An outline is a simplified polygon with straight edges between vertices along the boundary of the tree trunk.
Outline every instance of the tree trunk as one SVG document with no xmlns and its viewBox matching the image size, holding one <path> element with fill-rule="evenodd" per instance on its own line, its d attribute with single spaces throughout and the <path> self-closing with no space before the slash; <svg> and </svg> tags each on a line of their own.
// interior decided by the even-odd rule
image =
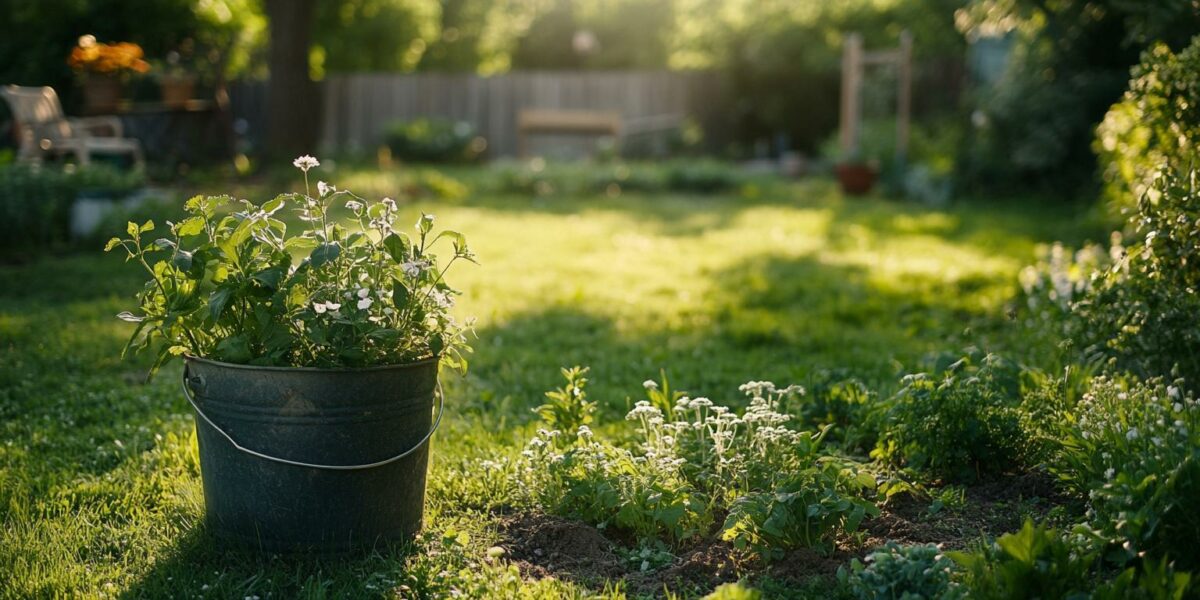
<svg viewBox="0 0 1200 600">
<path fill-rule="evenodd" d="M 292 157 L 304 154 L 314 154 L 318 130 L 319 100 L 317 85 L 309 79 L 309 50 L 315 4 L 314 0 L 266 0 L 265 4 L 269 26 L 269 42 L 268 63 L 270 75 L 267 92 L 267 126 L 266 151 L 270 157 Z"/>
</svg>

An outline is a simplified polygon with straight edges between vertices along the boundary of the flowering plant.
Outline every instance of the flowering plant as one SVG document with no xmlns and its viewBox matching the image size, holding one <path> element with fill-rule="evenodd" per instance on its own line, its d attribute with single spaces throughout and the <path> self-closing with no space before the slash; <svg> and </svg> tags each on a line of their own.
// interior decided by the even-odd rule
<svg viewBox="0 0 1200 600">
<path fill-rule="evenodd" d="M 305 193 L 284 193 L 260 205 L 227 197 L 194 197 L 184 204 L 189 217 L 178 223 L 167 223 L 171 235 L 150 241 L 146 234 L 156 229 L 153 222 L 127 224 L 128 238 L 112 237 L 105 250 L 124 249 L 128 260 L 137 262 L 152 276 L 138 296 L 141 314 L 121 313 L 118 318 L 138 324 L 125 350 L 159 346 L 154 371 L 173 355 L 185 354 L 242 364 L 305 367 L 354 367 L 397 364 L 439 356 L 449 366 L 465 370 L 469 323 L 460 323 L 449 313 L 458 292 L 445 283 L 444 274 L 459 260 L 476 262 L 462 234 L 452 231 L 433 232 L 434 215 L 421 215 L 413 239 L 394 228 L 398 207 L 393 200 L 370 201 L 320 181 L 314 197 L 308 186 L 308 171 L 320 165 L 316 159 L 305 155 L 293 162 L 305 175 Z M 302 224 L 299 234 L 290 234 L 280 212 L 291 204 Z M 350 214 L 355 227 L 344 227 L 331 216 L 332 205 L 341 203 Z M 431 248 L 440 243 L 451 245 L 451 256 L 442 266 Z"/>
<path fill-rule="evenodd" d="M 870 497 L 876 493 L 876 478 L 862 465 L 824 451 L 821 444 L 830 426 L 816 432 L 793 429 L 786 403 L 805 392 L 798 385 L 779 388 L 769 382 L 749 382 L 739 389 L 749 397 L 749 406 L 739 414 L 706 398 L 673 394 L 653 380 L 644 382 L 649 400 L 637 402 L 625 418 L 636 425 L 638 446 L 634 450 L 599 439 L 587 424 L 596 405 L 587 399 L 581 369 L 563 370 L 569 384 L 548 395 L 552 402 L 537 409 L 547 426 L 529 441 L 512 475 L 518 488 L 545 510 L 629 532 L 641 539 L 680 542 L 713 532 L 736 547 L 772 558 L 795 546 L 829 551 L 837 535 L 855 530 L 865 517 L 879 514 Z M 661 408 L 669 397 L 674 403 Z"/>
<path fill-rule="evenodd" d="M 142 48 L 137 44 L 126 42 L 119 42 L 112 44 L 99 43 L 93 35 L 84 35 L 79 39 L 79 43 L 72 51 L 67 61 L 69 66 L 77 72 L 115 75 L 128 72 L 145 73 L 150 69 L 149 63 L 145 60 Z"/>
</svg>

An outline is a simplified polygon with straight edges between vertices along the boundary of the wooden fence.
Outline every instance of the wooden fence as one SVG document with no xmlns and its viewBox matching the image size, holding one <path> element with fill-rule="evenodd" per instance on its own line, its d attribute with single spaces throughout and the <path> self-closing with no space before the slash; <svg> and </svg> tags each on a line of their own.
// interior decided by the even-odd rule
<svg viewBox="0 0 1200 600">
<path fill-rule="evenodd" d="M 321 82 L 322 110 L 320 145 L 322 151 L 369 151 L 377 147 L 389 122 L 427 117 L 438 117 L 468 122 L 487 140 L 489 157 L 512 156 L 517 153 L 517 116 L 521 109 L 566 109 L 614 111 L 620 114 L 627 128 L 634 131 L 679 117 L 690 117 L 705 125 L 725 118 L 725 88 L 720 74 L 711 72 L 647 71 L 545 72 L 516 72 L 489 77 L 449 73 L 333 75 Z M 258 138 L 254 127 L 262 122 L 262 82 L 242 82 L 231 88 L 235 114 L 250 126 L 249 137 Z"/>
</svg>

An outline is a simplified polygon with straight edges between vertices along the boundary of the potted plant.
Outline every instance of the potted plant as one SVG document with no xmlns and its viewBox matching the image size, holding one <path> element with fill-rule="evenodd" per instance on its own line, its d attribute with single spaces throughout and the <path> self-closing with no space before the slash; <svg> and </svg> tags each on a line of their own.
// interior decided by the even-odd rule
<svg viewBox="0 0 1200 600">
<path fill-rule="evenodd" d="M 865 161 L 857 152 L 844 156 L 835 166 L 834 169 L 843 193 L 855 196 L 864 195 L 870 192 L 878 179 L 879 167 L 877 161 Z"/>
<path fill-rule="evenodd" d="M 194 95 L 196 77 L 183 66 L 181 55 L 178 51 L 170 51 L 167 56 L 165 66 L 162 70 L 159 78 L 162 100 L 165 106 L 170 109 L 180 110 L 185 108 Z"/>
<path fill-rule="evenodd" d="M 80 37 L 78 44 L 72 51 L 67 62 L 82 78 L 86 110 L 91 114 L 116 112 L 122 97 L 123 89 L 123 79 L 132 73 L 146 73 L 149 69 L 149 64 L 144 60 L 142 48 L 136 44 L 125 42 L 110 44 L 99 43 L 93 35 L 85 35 Z"/>
<path fill-rule="evenodd" d="M 411 536 L 421 525 L 430 437 L 438 424 L 432 417 L 439 365 L 465 370 L 469 323 L 461 323 L 449 314 L 457 292 L 445 284 L 444 275 L 457 261 L 475 261 L 462 235 L 449 230 L 434 234 L 434 216 L 421 215 L 412 238 L 396 228 L 397 205 L 388 197 L 376 203 L 319 181 L 315 196 L 308 186 L 308 171 L 320 164 L 306 155 L 293 162 L 304 173 L 305 193 L 284 193 L 260 205 L 224 197 L 195 197 L 185 202 L 188 218 L 170 225 L 168 235 L 151 241 L 154 222 L 128 224 L 127 237 L 110 239 L 105 250 L 120 248 L 151 275 L 138 297 L 139 311 L 118 316 L 137 325 L 126 350 L 154 348 L 158 355 L 151 372 L 175 355 L 184 357 L 184 394 L 194 407 L 208 526 L 221 539 L 274 551 L 338 551 Z M 298 214 L 299 232 L 290 231 L 280 212 L 290 208 Z M 349 213 L 351 227 L 335 222 L 335 212 Z M 438 246 L 452 251 L 443 263 L 433 251 Z"/>
</svg>

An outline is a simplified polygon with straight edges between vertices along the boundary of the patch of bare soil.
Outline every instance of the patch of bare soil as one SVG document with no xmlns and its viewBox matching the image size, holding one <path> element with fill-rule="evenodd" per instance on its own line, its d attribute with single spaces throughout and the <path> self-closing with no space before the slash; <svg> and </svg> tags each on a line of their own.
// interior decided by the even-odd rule
<svg viewBox="0 0 1200 600">
<path fill-rule="evenodd" d="M 633 574 L 628 579 L 629 588 L 636 593 L 646 594 L 661 593 L 665 590 L 676 592 L 683 590 L 695 590 L 708 591 L 721 584 L 737 581 L 750 565 L 739 561 L 739 556 L 735 549 L 726 542 L 706 540 L 682 553 L 673 564 L 651 572 Z"/>
<path fill-rule="evenodd" d="M 726 542 L 706 538 L 678 552 L 673 563 L 653 571 L 639 572 L 636 564 L 623 561 L 614 543 L 596 528 L 581 522 L 539 513 L 512 514 L 502 518 L 500 546 L 527 578 L 553 577 L 587 583 L 623 579 L 630 593 L 648 595 L 706 593 L 719 585 L 745 578 L 769 577 L 779 580 L 802 582 L 813 577 L 829 577 L 853 558 L 860 557 L 891 540 L 906 544 L 935 543 L 946 549 L 960 549 L 984 536 L 993 537 L 1019 529 L 1025 517 L 1043 518 L 1054 507 L 1068 501 L 1057 493 L 1053 481 L 1045 475 L 1029 474 L 998 479 L 965 489 L 964 505 L 929 514 L 929 500 L 905 495 L 893 498 L 879 516 L 865 522 L 859 536 L 845 539 L 831 556 L 824 556 L 810 549 L 797 549 L 767 564 L 755 557 L 740 553 Z"/>
<path fill-rule="evenodd" d="M 935 543 L 946 549 L 960 549 L 983 537 L 994 537 L 1019 529 L 1026 517 L 1041 519 L 1054 507 L 1068 502 L 1055 488 L 1053 480 L 1045 474 L 1031 473 L 1000 478 L 965 489 L 964 506 L 944 509 L 932 515 L 929 511 L 929 501 L 906 495 L 895 498 L 883 507 L 881 516 L 865 521 L 863 527 L 868 536 L 859 547 L 865 550 L 877 547 L 891 540 L 906 544 Z"/>
<path fill-rule="evenodd" d="M 499 545 L 505 549 L 507 557 L 515 562 L 525 575 L 537 578 L 551 576 L 584 582 L 617 577 L 623 574 L 623 566 L 612 545 L 595 527 L 573 520 L 537 513 L 507 516 L 501 523 L 502 541 Z"/>
<path fill-rule="evenodd" d="M 834 575 L 839 567 L 846 564 L 854 555 L 841 549 L 830 556 L 824 556 L 809 548 L 799 548 L 788 553 L 781 559 L 771 563 L 767 573 L 777 579 L 795 581 L 803 581 L 816 576 L 829 576 Z"/>
</svg>

